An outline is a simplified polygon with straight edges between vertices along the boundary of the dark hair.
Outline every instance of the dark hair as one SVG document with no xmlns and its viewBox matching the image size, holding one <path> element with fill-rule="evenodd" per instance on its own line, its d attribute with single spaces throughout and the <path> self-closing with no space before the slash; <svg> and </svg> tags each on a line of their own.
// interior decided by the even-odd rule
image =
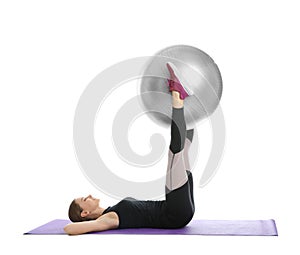
<svg viewBox="0 0 300 255">
<path fill-rule="evenodd" d="M 88 220 L 87 217 L 83 217 L 82 218 L 81 213 L 83 210 L 77 202 L 76 204 L 75 198 L 71 203 L 69 207 L 68 215 L 70 220 L 73 222 L 79 222 Z"/>
</svg>

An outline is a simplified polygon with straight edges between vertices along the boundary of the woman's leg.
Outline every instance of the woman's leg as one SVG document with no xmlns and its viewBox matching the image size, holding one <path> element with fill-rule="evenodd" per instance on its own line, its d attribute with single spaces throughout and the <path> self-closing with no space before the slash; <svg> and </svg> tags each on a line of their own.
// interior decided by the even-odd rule
<svg viewBox="0 0 300 255">
<path fill-rule="evenodd" d="M 194 212 L 192 177 L 191 173 L 187 171 L 186 164 L 187 163 L 189 168 L 189 163 L 187 155 L 185 151 L 185 146 L 188 142 L 186 137 L 191 137 L 192 131 L 187 132 L 184 114 L 184 99 L 190 95 L 177 77 L 178 72 L 173 64 L 167 64 L 170 74 L 169 87 L 172 94 L 172 111 L 171 134 L 171 138 L 168 156 L 168 162 L 166 180 L 166 193 L 165 214 L 162 220 L 162 225 L 167 228 L 177 228 L 185 226 L 192 219 Z"/>
<path fill-rule="evenodd" d="M 173 106 L 172 112 L 171 135 L 171 140 L 169 149 L 168 162 L 168 168 L 166 182 L 166 187 L 170 190 L 175 189 L 179 187 L 189 179 L 191 190 L 191 194 L 193 203 L 194 203 L 193 194 L 193 182 L 191 172 L 191 168 L 188 154 L 193 138 L 194 133 L 194 129 L 186 130 L 186 125 L 184 117 L 184 101 L 179 98 L 177 92 L 172 92 L 172 108 Z"/>
<path fill-rule="evenodd" d="M 194 212 L 193 189 L 193 184 L 192 173 L 186 170 L 185 159 L 189 165 L 188 158 L 185 158 L 185 145 L 189 142 L 186 137 L 187 133 L 186 129 L 186 125 L 184 117 L 184 113 L 183 100 L 179 99 L 178 92 L 172 91 L 172 112 L 171 135 L 171 139 L 168 156 L 168 163 L 166 181 L 166 208 L 167 220 L 164 226 L 168 228 L 177 228 L 185 226 L 192 219 Z"/>
<path fill-rule="evenodd" d="M 184 117 L 184 100 L 180 99 L 179 95 L 181 95 L 176 91 L 172 91 L 172 111 L 171 134 L 171 140 L 168 155 L 168 163 L 166 181 L 166 186 L 169 191 L 171 191 L 180 187 L 189 180 L 186 172 L 186 168 L 183 155 L 184 155 L 184 148 L 186 137 L 186 125 Z"/>
</svg>

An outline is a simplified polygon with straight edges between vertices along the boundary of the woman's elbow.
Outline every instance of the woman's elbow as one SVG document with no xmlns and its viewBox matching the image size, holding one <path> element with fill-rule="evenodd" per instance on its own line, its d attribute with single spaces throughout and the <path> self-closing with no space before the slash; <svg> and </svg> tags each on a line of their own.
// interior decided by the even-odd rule
<svg viewBox="0 0 300 255">
<path fill-rule="evenodd" d="M 72 223 L 70 223 L 66 225 L 63 229 L 65 232 L 66 233 L 69 235 L 75 235 L 76 234 L 72 225 Z"/>
</svg>

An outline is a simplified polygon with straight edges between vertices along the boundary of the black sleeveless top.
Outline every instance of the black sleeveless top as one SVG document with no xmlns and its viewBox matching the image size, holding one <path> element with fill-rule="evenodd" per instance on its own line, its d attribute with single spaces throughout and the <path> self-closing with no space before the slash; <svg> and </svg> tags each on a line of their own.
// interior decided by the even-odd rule
<svg viewBox="0 0 300 255">
<path fill-rule="evenodd" d="M 162 222 L 164 219 L 165 214 L 166 200 L 159 201 L 137 200 L 131 197 L 127 197 L 115 205 L 107 208 L 103 213 L 104 214 L 112 211 L 118 214 L 119 220 L 119 224 L 118 229 L 126 228 L 161 228 L 163 224 Z"/>
</svg>

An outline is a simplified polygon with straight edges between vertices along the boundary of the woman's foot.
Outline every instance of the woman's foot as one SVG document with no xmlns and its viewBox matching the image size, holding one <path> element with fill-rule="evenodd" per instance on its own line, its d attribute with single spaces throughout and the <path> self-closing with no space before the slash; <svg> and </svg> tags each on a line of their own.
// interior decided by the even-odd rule
<svg viewBox="0 0 300 255">
<path fill-rule="evenodd" d="M 170 79 L 168 79 L 169 91 L 177 91 L 180 95 L 180 99 L 184 100 L 187 97 L 193 94 L 192 93 L 186 86 L 185 87 L 182 83 L 183 78 L 180 78 L 181 75 L 180 74 L 178 70 L 174 64 L 170 62 L 168 62 L 167 65 L 170 75 Z"/>
</svg>

